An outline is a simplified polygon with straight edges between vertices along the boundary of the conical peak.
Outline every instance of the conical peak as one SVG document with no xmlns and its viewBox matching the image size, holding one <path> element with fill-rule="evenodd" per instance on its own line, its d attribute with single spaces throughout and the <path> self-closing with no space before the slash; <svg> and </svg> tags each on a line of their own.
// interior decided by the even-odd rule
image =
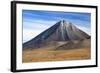
<svg viewBox="0 0 100 73">
<path fill-rule="evenodd" d="M 61 20 L 54 25 L 47 29 L 43 32 L 41 33 L 31 40 L 25 43 L 24 43 L 23 47 L 26 48 L 34 48 L 41 47 L 43 45 L 44 47 L 45 43 L 52 41 L 58 41 L 56 42 L 61 41 L 67 41 L 78 40 L 89 39 L 90 37 L 90 36 L 81 30 L 79 29 L 75 26 L 74 25 L 73 23 L 65 21 L 66 20 Z"/>
<path fill-rule="evenodd" d="M 62 20 L 58 21 L 62 24 L 64 24 L 69 25 L 67 24 L 71 25 L 72 23 L 65 20 Z"/>
<path fill-rule="evenodd" d="M 71 27 L 74 26 L 72 23 L 65 20 L 60 20 L 59 23 L 61 26 Z"/>
<path fill-rule="evenodd" d="M 65 20 L 61 20 L 61 22 L 64 22 L 62 23 L 67 22 Z"/>
<path fill-rule="evenodd" d="M 65 20 L 60 20 L 61 23 L 65 23 L 67 21 Z"/>
</svg>

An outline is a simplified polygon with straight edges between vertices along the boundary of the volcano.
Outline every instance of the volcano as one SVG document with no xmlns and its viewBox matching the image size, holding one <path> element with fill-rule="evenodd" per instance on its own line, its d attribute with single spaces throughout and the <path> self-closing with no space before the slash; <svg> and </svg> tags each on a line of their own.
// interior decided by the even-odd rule
<svg viewBox="0 0 100 73">
<path fill-rule="evenodd" d="M 67 42 L 72 41 L 70 42 L 75 41 L 79 41 L 83 40 L 90 39 L 90 36 L 86 33 L 78 28 L 73 24 L 71 22 L 67 22 L 64 20 L 62 20 L 58 22 L 46 30 L 41 33 L 31 40 L 27 42 L 24 43 L 23 46 L 24 49 L 31 48 L 31 49 L 47 46 L 49 44 L 50 46 L 50 43 L 54 45 L 58 42 L 64 42 L 62 43 Z"/>
</svg>

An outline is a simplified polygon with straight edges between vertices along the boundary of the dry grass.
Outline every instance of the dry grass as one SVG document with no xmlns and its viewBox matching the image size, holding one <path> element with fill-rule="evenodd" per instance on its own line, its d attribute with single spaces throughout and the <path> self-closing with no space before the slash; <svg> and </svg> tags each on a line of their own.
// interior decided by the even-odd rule
<svg viewBox="0 0 100 73">
<path fill-rule="evenodd" d="M 90 48 L 79 48 L 81 49 L 77 49 L 65 50 L 45 50 L 47 49 L 40 50 L 42 49 L 34 50 L 24 50 L 23 52 L 22 59 L 23 63 L 32 62 L 36 62 L 51 61 L 56 61 L 71 60 L 79 60 L 90 59 L 91 57 L 90 53 L 91 55 Z"/>
</svg>

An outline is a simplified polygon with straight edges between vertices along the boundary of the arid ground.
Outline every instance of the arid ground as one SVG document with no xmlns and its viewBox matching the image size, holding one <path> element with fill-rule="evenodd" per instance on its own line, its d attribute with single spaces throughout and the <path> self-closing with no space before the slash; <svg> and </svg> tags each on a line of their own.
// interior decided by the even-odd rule
<svg viewBox="0 0 100 73">
<path fill-rule="evenodd" d="M 42 49 L 28 50 L 24 50 L 22 54 L 22 59 L 23 63 L 33 62 L 37 62 L 52 61 L 56 61 L 71 60 L 79 60 L 90 59 L 91 57 L 91 52 L 90 48 L 77 48 L 79 49 L 75 48 L 77 49 L 63 50 L 56 50 L 50 49 L 52 50 L 48 49 Z"/>
</svg>

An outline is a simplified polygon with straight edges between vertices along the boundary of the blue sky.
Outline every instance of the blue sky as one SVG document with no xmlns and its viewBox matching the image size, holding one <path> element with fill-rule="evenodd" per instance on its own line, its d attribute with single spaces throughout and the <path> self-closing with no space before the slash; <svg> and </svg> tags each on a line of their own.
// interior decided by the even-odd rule
<svg viewBox="0 0 100 73">
<path fill-rule="evenodd" d="M 30 10 L 24 10 L 22 11 L 23 25 L 23 42 L 26 42 L 30 40 L 36 36 L 40 33 L 47 29 L 53 25 L 57 22 L 63 19 L 69 22 L 71 22 L 76 26 L 90 35 L 92 33 L 90 32 L 91 26 L 91 14 L 89 13 L 84 13 L 70 12 L 63 12 L 49 11 L 44 11 Z"/>
</svg>

